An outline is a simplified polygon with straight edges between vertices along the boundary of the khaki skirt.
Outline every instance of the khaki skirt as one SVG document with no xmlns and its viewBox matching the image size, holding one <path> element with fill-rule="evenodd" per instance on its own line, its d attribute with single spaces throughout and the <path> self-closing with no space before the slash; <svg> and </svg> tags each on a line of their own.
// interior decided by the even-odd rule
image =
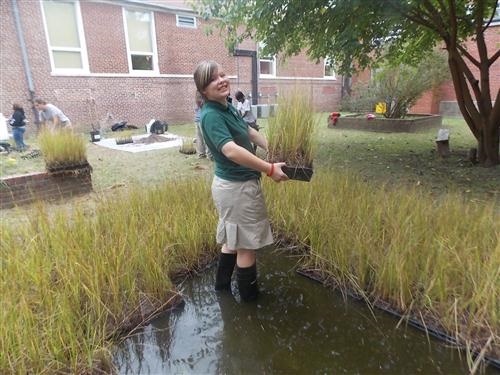
<svg viewBox="0 0 500 375">
<path fill-rule="evenodd" d="M 273 243 L 273 239 L 264 199 L 259 178 L 246 181 L 228 181 L 215 176 L 212 185 L 212 196 L 219 215 L 219 219 L 216 238 L 218 244 L 225 244 L 229 250 L 245 249 L 254 250 L 264 247 Z"/>
</svg>

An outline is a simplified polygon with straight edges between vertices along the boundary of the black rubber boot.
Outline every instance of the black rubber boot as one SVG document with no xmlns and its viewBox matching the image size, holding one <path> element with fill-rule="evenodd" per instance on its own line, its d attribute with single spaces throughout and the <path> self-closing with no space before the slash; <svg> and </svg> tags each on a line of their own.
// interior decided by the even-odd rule
<svg viewBox="0 0 500 375">
<path fill-rule="evenodd" d="M 259 293 L 257 279 L 257 273 L 256 264 L 252 265 L 253 266 L 243 268 L 237 267 L 237 279 L 240 296 L 242 301 L 246 302 L 251 301 L 256 299 Z"/>
<path fill-rule="evenodd" d="M 215 290 L 226 290 L 231 291 L 231 279 L 232 275 L 236 262 L 237 254 L 221 253 L 219 259 L 217 271 L 216 275 Z"/>
</svg>

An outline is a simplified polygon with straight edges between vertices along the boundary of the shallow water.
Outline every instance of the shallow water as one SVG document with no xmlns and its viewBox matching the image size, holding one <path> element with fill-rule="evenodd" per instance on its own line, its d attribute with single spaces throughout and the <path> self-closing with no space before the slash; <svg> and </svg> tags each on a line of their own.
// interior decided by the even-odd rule
<svg viewBox="0 0 500 375">
<path fill-rule="evenodd" d="M 410 327 L 402 326 L 396 329 L 397 319 L 377 310 L 371 313 L 365 304 L 351 299 L 344 300 L 340 294 L 296 274 L 294 270 L 296 259 L 277 252 L 267 251 L 259 253 L 258 262 L 261 294 L 256 302 L 241 304 L 230 293 L 217 293 L 213 291 L 215 272 L 214 267 L 202 275 L 185 281 L 180 287 L 184 295 L 185 305 L 158 318 L 138 333 L 124 341 L 116 350 L 114 360 L 120 374 L 353 374 L 468 374 L 464 358 L 460 358 L 458 352 L 437 341 Z M 485 374 L 499 373 L 489 367 Z"/>
</svg>

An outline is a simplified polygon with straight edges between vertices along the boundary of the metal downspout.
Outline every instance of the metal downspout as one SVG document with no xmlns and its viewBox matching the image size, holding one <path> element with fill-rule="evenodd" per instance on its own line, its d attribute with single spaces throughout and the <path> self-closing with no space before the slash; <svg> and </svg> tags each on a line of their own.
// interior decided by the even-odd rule
<svg viewBox="0 0 500 375">
<path fill-rule="evenodd" d="M 21 50 L 24 70 L 26 78 L 28 85 L 29 95 L 29 99 L 32 104 L 32 110 L 35 121 L 37 128 L 39 127 L 38 113 L 34 106 L 35 91 L 32 77 L 31 72 L 31 68 L 29 63 L 27 51 L 22 28 L 21 23 L 19 10 L 17 0 L 12 0 L 12 6 L 13 14 L 15 22 L 16 32 Z"/>
<path fill-rule="evenodd" d="M 252 104 L 254 105 L 258 104 L 258 93 L 257 58 L 257 52 L 252 50 L 248 50 L 236 49 L 233 55 L 236 56 L 244 56 L 252 58 L 252 78 L 251 82 L 252 86 Z"/>
</svg>

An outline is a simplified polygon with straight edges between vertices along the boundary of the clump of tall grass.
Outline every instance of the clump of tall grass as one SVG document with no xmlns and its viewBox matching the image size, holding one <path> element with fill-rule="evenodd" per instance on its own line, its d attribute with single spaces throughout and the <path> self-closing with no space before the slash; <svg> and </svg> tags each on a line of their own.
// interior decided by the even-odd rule
<svg viewBox="0 0 500 375">
<path fill-rule="evenodd" d="M 38 140 L 44 160 L 48 168 L 55 166 L 87 164 L 86 151 L 86 142 L 82 135 L 76 134 L 70 129 L 64 129 L 52 130 L 45 129 L 38 135 Z"/>
<path fill-rule="evenodd" d="M 175 295 L 171 277 L 197 268 L 215 255 L 216 249 L 213 232 L 216 224 L 216 213 L 211 205 L 209 182 L 194 182 L 179 181 L 148 189 L 134 188 L 99 201 L 94 211 L 78 207 L 71 213 L 64 211 L 49 214 L 42 205 L 30 216 L 27 224 L 14 226 L 4 222 L 0 223 L 0 245 L 2 300 L 0 335 L 0 373 L 92 373 L 97 368 L 105 369 L 111 366 L 109 349 L 113 339 L 123 327 L 131 328 L 142 319 L 141 311 L 146 304 L 153 311 L 161 311 Z"/>
<path fill-rule="evenodd" d="M 178 151 L 184 154 L 194 154 L 196 153 L 196 149 L 192 139 L 190 138 L 183 137 L 181 141 L 181 145 Z"/>
<path fill-rule="evenodd" d="M 289 165 L 305 167 L 311 167 L 314 158 L 315 144 L 316 121 L 311 100 L 307 95 L 302 94 L 296 90 L 278 100 L 278 106 L 275 117 L 271 117 L 268 122 L 267 136 L 268 142 L 268 159 L 272 162 L 280 162 L 284 161 Z"/>
<path fill-rule="evenodd" d="M 266 196 L 274 227 L 287 238 L 291 233 L 295 242 L 301 243 L 309 249 L 308 265 L 342 288 L 359 293 L 371 301 L 382 299 L 401 312 L 442 328 L 461 343 L 473 342 L 471 347 L 477 350 L 492 337 L 487 351 L 500 358 L 500 216 L 494 207 L 467 203 L 459 196 L 447 195 L 436 201 L 419 191 L 402 189 L 394 191 L 384 187 L 372 186 L 344 172 L 337 172 L 330 174 L 319 174 L 314 181 L 306 186 L 293 184 L 277 185 L 266 183 Z"/>
</svg>

